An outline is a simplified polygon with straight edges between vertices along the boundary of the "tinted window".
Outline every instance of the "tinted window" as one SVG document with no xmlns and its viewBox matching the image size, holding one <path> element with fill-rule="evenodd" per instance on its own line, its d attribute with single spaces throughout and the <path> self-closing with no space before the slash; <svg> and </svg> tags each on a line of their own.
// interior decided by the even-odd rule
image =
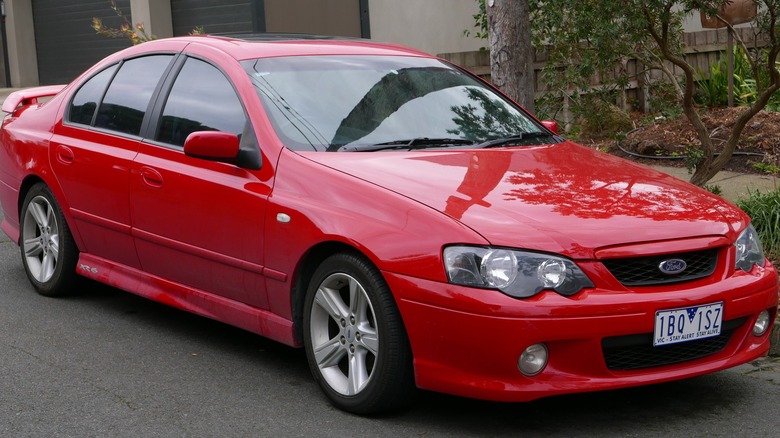
<svg viewBox="0 0 780 438">
<path fill-rule="evenodd" d="M 71 122 L 90 125 L 95 111 L 100 100 L 116 68 L 115 64 L 94 76 L 85 83 L 79 90 L 74 97 L 71 103 L 68 120 Z"/>
<path fill-rule="evenodd" d="M 120 69 L 112 82 L 100 107 L 95 126 L 133 135 L 139 135 L 144 115 L 155 88 L 166 68 L 172 59 L 172 55 L 155 55 L 129 60 L 123 63 Z"/>
<path fill-rule="evenodd" d="M 189 58 L 184 65 L 173 86 L 164 108 L 160 127 L 156 140 L 182 147 L 187 136 L 194 131 L 222 131 L 240 135 L 244 128 L 246 117 L 239 99 L 227 78 L 215 67 L 201 60 Z"/>
</svg>

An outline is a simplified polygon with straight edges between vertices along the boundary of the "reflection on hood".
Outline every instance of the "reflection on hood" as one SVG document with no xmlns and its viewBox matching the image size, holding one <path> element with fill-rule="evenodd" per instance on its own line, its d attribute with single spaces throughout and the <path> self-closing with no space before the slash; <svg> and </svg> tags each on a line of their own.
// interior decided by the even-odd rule
<svg viewBox="0 0 780 438">
<path fill-rule="evenodd" d="M 606 246 L 704 236 L 725 236 L 736 239 L 735 230 L 744 228 L 747 217 L 731 204 L 690 184 L 646 167 L 566 142 L 558 145 L 479 150 L 374 153 L 370 154 L 306 154 L 308 158 L 401 194 L 442 212 L 479 233 L 494 245 L 549 251 L 575 257 L 591 257 L 596 249 Z"/>
</svg>

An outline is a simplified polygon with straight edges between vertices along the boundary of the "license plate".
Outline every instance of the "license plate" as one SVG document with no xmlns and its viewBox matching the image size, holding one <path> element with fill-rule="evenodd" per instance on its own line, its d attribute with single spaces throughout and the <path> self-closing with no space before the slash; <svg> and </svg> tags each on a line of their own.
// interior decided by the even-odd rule
<svg viewBox="0 0 780 438">
<path fill-rule="evenodd" d="M 653 345 L 658 346 L 672 344 L 717 336 L 721 333 L 723 302 L 711 304 L 675 309 L 657 311 L 655 315 L 655 328 Z"/>
</svg>

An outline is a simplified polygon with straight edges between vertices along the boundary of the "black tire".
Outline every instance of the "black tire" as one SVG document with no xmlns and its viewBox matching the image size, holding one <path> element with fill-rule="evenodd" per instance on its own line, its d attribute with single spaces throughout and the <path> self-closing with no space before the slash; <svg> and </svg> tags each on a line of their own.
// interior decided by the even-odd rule
<svg viewBox="0 0 780 438">
<path fill-rule="evenodd" d="M 78 256 L 78 251 L 61 209 L 49 188 L 44 183 L 36 183 L 29 191 L 25 197 L 20 217 L 20 247 L 22 260 L 28 279 L 39 294 L 46 296 L 60 296 L 66 293 L 73 287 L 77 280 L 76 267 Z"/>
<path fill-rule="evenodd" d="M 412 353 L 403 323 L 392 295 L 380 272 L 365 258 L 356 254 L 340 253 L 327 258 L 315 272 L 308 288 L 304 306 L 303 329 L 304 345 L 309 365 L 313 376 L 332 403 L 340 409 L 357 414 L 375 414 L 400 409 L 408 404 L 415 390 L 412 363 Z M 356 292 L 350 295 L 350 289 Z"/>
</svg>

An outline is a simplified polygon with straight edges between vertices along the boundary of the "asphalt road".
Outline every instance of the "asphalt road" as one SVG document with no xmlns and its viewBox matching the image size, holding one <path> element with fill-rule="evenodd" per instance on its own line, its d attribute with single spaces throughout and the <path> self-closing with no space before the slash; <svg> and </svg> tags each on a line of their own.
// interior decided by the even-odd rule
<svg viewBox="0 0 780 438">
<path fill-rule="evenodd" d="M 780 431 L 780 362 L 768 359 L 716 374 L 663 385 L 600 393 L 558 397 L 522 404 L 497 404 L 422 392 L 409 410 L 389 416 L 363 418 L 332 409 L 311 379 L 302 352 L 216 322 L 172 309 L 112 288 L 91 284 L 69 298 L 52 299 L 38 296 L 28 283 L 19 259 L 19 248 L 0 232 L 0 437 L 99 436 L 158 437 L 181 436 L 227 437 L 272 436 L 339 437 L 386 436 L 390 437 L 477 436 L 729 436 L 777 436 Z"/>
</svg>

